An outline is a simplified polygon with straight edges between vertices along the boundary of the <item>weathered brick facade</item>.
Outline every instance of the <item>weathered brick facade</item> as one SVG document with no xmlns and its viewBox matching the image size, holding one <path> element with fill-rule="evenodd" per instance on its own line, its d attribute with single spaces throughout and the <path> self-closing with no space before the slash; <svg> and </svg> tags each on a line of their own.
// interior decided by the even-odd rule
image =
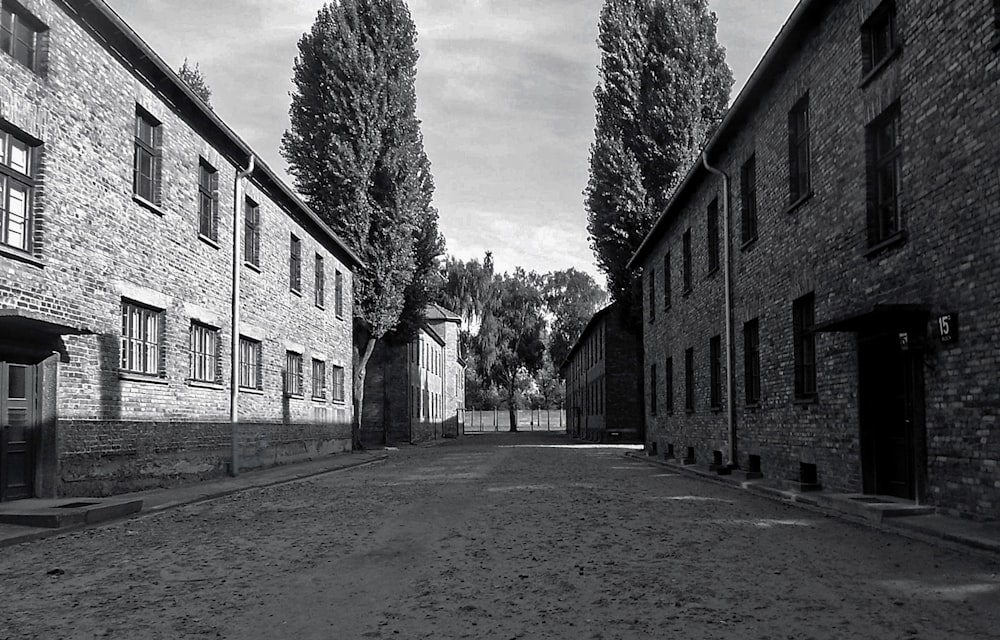
<svg viewBox="0 0 1000 640">
<path fill-rule="evenodd" d="M 632 262 L 643 270 L 645 287 L 654 272 L 655 321 L 646 307 L 646 407 L 650 406 L 649 366 L 673 362 L 674 412 L 647 416 L 647 442 L 680 453 L 692 446 L 698 461 L 710 461 L 715 450 L 743 468 L 759 463 L 766 478 L 795 479 L 812 473 L 827 490 L 891 494 L 927 502 L 945 511 L 987 518 L 1000 517 L 1000 384 L 1000 309 L 997 304 L 1000 279 L 1000 147 L 1000 57 L 995 4 L 981 0 L 917 0 L 834 2 L 802 1 L 707 146 L 706 161 L 729 176 L 727 195 L 721 178 L 702 165 L 694 167 Z M 726 267 L 708 274 L 707 216 L 713 199 L 723 212 L 730 202 L 728 245 L 732 255 L 732 359 L 727 358 Z M 794 198 L 795 111 L 808 101 L 808 191 Z M 755 158 L 757 227 L 752 238 L 743 237 L 745 166 Z M 757 321 L 760 398 L 748 397 L 746 335 Z M 721 338 L 721 400 L 711 407 L 710 340 Z M 682 292 L 684 233 L 691 232 L 692 288 Z M 685 355 L 693 348 L 693 409 L 685 410 Z M 796 334 L 795 301 L 815 314 L 801 336 Z M 732 442 L 726 388 L 731 362 L 735 371 Z M 665 307 L 662 271 L 668 251 L 673 292 Z M 888 45 L 871 39 L 879 23 L 894 31 Z M 942 339 L 939 317 L 944 321 L 958 337 Z M 662 374 L 655 390 L 662 408 L 665 391 Z M 815 369 L 809 363 L 809 336 L 815 346 Z M 899 168 L 886 178 L 885 161 Z M 884 197 L 897 185 L 899 198 Z"/>
<path fill-rule="evenodd" d="M 349 394 L 333 400 L 334 368 L 351 380 L 351 274 L 359 260 L 260 160 L 246 180 L 237 180 L 253 153 L 209 108 L 197 101 L 158 57 L 100 0 L 23 0 L 20 16 L 39 30 L 34 68 L 0 51 L 0 130 L 31 146 L 35 162 L 32 210 L 33 243 L 25 250 L 0 240 L 0 361 L 31 365 L 38 378 L 33 460 L 35 496 L 101 494 L 222 474 L 229 464 L 234 217 L 240 245 L 240 335 L 259 345 L 258 383 L 238 393 L 240 467 L 260 466 L 349 448 L 352 412 Z M 124 303 L 139 305 L 158 315 L 156 372 L 130 373 L 122 348 Z M 156 203 L 136 196 L 136 113 L 159 125 Z M 206 236 L 199 232 L 201 165 L 215 170 L 216 228 Z M 245 264 L 244 198 L 259 205 L 259 267 Z M 206 328 L 215 344 L 207 376 L 193 374 L 192 325 Z M 285 367 L 289 352 L 302 358 L 301 386 L 285 394 Z M 290 279 L 292 235 L 299 240 L 301 282 L 293 292 Z M 337 273 L 343 298 L 338 317 L 334 298 Z M 325 371 L 325 380 L 314 385 L 313 372 Z"/>
<path fill-rule="evenodd" d="M 567 433 L 575 437 L 597 442 L 621 441 L 630 442 L 642 442 L 644 433 L 641 399 L 640 345 L 634 333 L 628 331 L 626 318 L 617 304 L 612 304 L 596 313 L 580 335 L 560 369 L 566 388 Z"/>
<path fill-rule="evenodd" d="M 456 437 L 461 433 L 464 420 L 465 364 L 460 355 L 459 335 L 462 318 L 436 304 L 431 304 L 426 308 L 424 325 L 413 341 L 402 345 L 384 341 L 377 345 L 366 371 L 365 390 L 365 405 L 363 409 L 362 438 L 366 444 L 418 443 L 443 437 Z"/>
</svg>

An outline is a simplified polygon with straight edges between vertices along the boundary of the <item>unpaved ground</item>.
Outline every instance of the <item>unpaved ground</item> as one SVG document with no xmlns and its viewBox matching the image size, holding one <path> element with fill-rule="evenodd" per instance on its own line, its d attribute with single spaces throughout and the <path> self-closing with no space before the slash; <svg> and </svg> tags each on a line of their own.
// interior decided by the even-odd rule
<svg viewBox="0 0 1000 640">
<path fill-rule="evenodd" d="M 387 463 L 226 498 L 0 551 L 0 639 L 113 638 L 345 639 L 364 638 L 562 638 L 585 639 L 694 638 L 800 639 L 895 638 L 1000 638 L 1000 565 L 990 560 L 898 537 L 772 502 L 625 458 L 621 450 L 520 445 L 564 443 L 560 436 L 471 436 L 458 443 L 393 452 Z"/>
</svg>

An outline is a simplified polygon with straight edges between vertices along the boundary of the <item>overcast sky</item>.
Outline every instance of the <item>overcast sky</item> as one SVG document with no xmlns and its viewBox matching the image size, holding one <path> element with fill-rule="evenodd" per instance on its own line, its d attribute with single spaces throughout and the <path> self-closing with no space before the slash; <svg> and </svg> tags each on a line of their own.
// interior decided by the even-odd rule
<svg viewBox="0 0 1000 640">
<path fill-rule="evenodd" d="M 409 6 L 418 31 L 418 111 L 436 184 L 435 200 L 448 253 L 464 259 L 478 258 L 491 249 L 500 271 L 519 266 L 542 272 L 572 267 L 589 272 L 604 286 L 588 245 L 582 193 L 587 183 L 589 147 L 593 138 L 594 114 L 593 91 L 597 81 L 597 23 L 603 0 L 409 0 Z M 212 89 L 213 108 L 274 169 L 284 176 L 285 164 L 278 151 L 281 134 L 287 128 L 291 72 L 300 35 L 309 29 L 323 0 L 107 0 L 126 22 L 175 70 L 185 58 L 198 63 Z M 718 18 L 718 36 L 735 75 L 735 96 L 796 4 L 797 0 L 709 0 Z"/>
</svg>

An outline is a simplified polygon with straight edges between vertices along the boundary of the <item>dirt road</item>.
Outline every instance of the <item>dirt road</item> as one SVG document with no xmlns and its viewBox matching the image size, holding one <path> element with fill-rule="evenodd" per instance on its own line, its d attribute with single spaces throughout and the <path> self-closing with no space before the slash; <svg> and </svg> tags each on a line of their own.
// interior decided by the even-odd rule
<svg viewBox="0 0 1000 640">
<path fill-rule="evenodd" d="M 883 533 L 687 477 L 625 457 L 621 449 L 571 447 L 565 437 L 540 434 L 475 435 L 439 446 L 396 451 L 382 464 L 242 494 L 72 534 L 0 550 L 0 639 L 63 638 L 180 639 L 542 638 L 603 639 L 690 638 L 804 639 L 891 638 L 1000 638 L 1000 565 L 990 560 Z"/>
</svg>

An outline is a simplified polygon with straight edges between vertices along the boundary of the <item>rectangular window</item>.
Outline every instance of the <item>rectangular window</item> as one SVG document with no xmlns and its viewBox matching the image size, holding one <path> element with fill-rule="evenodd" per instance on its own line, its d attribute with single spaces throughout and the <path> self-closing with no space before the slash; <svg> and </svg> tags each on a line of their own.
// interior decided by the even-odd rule
<svg viewBox="0 0 1000 640">
<path fill-rule="evenodd" d="M 37 72 L 39 59 L 39 37 L 44 28 L 37 20 L 12 3 L 4 2 L 0 11 L 0 50 L 7 54 L 12 56 L 15 60 L 29 69 Z"/>
<path fill-rule="evenodd" d="M 0 129 L 0 244 L 29 253 L 33 250 L 33 218 L 34 196 L 36 184 L 34 177 L 36 148 L 24 140 L 20 139 L 10 132 Z"/>
<path fill-rule="evenodd" d="M 809 100 L 808 93 L 795 104 L 789 113 L 789 168 L 790 190 L 790 204 L 794 204 L 808 195 L 810 191 Z"/>
<path fill-rule="evenodd" d="M 345 400 L 345 375 L 344 368 L 339 366 L 333 366 L 332 371 L 332 382 L 333 400 L 334 402 L 343 403 Z"/>
<path fill-rule="evenodd" d="M 694 351 L 692 347 L 685 350 L 685 410 L 688 412 L 693 412 L 695 408 L 694 373 Z"/>
<path fill-rule="evenodd" d="M 189 351 L 190 355 L 189 370 L 189 379 L 206 382 L 221 382 L 221 363 L 219 357 L 219 333 L 217 329 L 196 322 L 192 322 L 189 335 Z"/>
<path fill-rule="evenodd" d="M 796 399 L 810 399 L 815 397 L 817 391 L 815 351 L 815 335 L 813 331 L 814 317 L 814 295 L 811 293 L 793 301 L 794 373 L 794 390 Z"/>
<path fill-rule="evenodd" d="M 868 246 L 873 247 L 891 238 L 901 230 L 901 221 L 899 201 L 901 177 L 901 144 L 899 138 L 899 109 L 897 103 L 882 114 L 866 128 L 867 169 L 868 179 Z"/>
<path fill-rule="evenodd" d="M 260 237 L 261 231 L 260 214 L 259 205 L 249 198 L 246 198 L 244 204 L 244 262 L 255 267 L 260 267 Z"/>
<path fill-rule="evenodd" d="M 760 403 L 760 366 L 759 321 L 755 319 L 745 323 L 743 331 L 744 337 L 745 400 L 747 405 L 754 405 Z"/>
<path fill-rule="evenodd" d="M 312 399 L 325 400 L 327 387 L 326 384 L 326 362 L 321 360 L 313 359 L 312 362 Z"/>
<path fill-rule="evenodd" d="M 863 73 L 868 74 L 890 59 L 897 49 L 896 20 L 896 9 L 894 0 L 885 0 L 862 25 Z"/>
<path fill-rule="evenodd" d="M 708 272 L 712 273 L 719 269 L 719 230 L 718 199 L 713 199 L 708 206 L 707 213 L 707 242 L 708 264 Z"/>
<path fill-rule="evenodd" d="M 656 415 L 657 411 L 657 394 L 658 390 L 657 385 L 657 371 L 656 364 L 651 364 L 650 369 L 649 389 L 650 395 L 650 415 Z"/>
<path fill-rule="evenodd" d="M 262 359 L 261 355 L 262 347 L 261 342 L 240 336 L 239 342 L 239 388 L 262 390 Z"/>
<path fill-rule="evenodd" d="M 199 183 L 198 187 L 199 209 L 199 234 L 204 237 L 214 242 L 218 242 L 218 172 L 202 158 L 199 163 Z"/>
<path fill-rule="evenodd" d="M 664 309 L 670 308 L 672 295 L 671 288 L 671 267 L 670 252 L 667 252 L 664 257 L 663 264 L 664 296 Z"/>
<path fill-rule="evenodd" d="M 722 367 L 721 336 L 715 336 L 710 339 L 710 404 L 712 408 L 720 408 L 722 405 Z"/>
<path fill-rule="evenodd" d="M 343 304 L 344 300 L 343 281 L 343 274 L 339 271 L 335 271 L 335 315 L 339 318 L 343 318 Z"/>
<path fill-rule="evenodd" d="M 301 240 L 293 234 L 290 237 L 290 255 L 289 260 L 290 290 L 297 293 L 301 291 Z"/>
<path fill-rule="evenodd" d="M 161 375 L 161 348 L 163 311 L 126 301 L 122 301 L 121 363 L 121 370 L 152 375 Z"/>
<path fill-rule="evenodd" d="M 325 272 L 324 259 L 322 255 L 316 253 L 314 264 L 314 280 L 315 306 L 322 308 L 325 306 Z"/>
<path fill-rule="evenodd" d="M 756 167 L 755 155 L 753 153 L 741 168 L 741 200 L 742 222 L 741 235 L 742 243 L 745 245 L 757 239 L 757 200 Z"/>
<path fill-rule="evenodd" d="M 683 285 L 685 294 L 689 293 L 692 289 L 692 262 L 691 239 L 691 233 L 689 228 L 683 235 L 682 246 L 683 244 Z"/>
<path fill-rule="evenodd" d="M 673 364 L 672 357 L 668 357 L 666 360 L 664 374 L 665 396 L 665 409 L 668 414 L 672 414 L 674 410 L 673 381 Z"/>
<path fill-rule="evenodd" d="M 137 108 L 135 119 L 134 161 L 134 194 L 143 200 L 154 205 L 160 206 L 162 125 L 147 113 Z"/>
<path fill-rule="evenodd" d="M 302 396 L 303 369 L 303 359 L 301 354 L 290 351 L 286 351 L 285 381 L 284 390 L 286 396 Z"/>
<path fill-rule="evenodd" d="M 648 274 L 648 308 L 649 322 L 655 321 L 655 271 L 651 268 Z"/>
</svg>

